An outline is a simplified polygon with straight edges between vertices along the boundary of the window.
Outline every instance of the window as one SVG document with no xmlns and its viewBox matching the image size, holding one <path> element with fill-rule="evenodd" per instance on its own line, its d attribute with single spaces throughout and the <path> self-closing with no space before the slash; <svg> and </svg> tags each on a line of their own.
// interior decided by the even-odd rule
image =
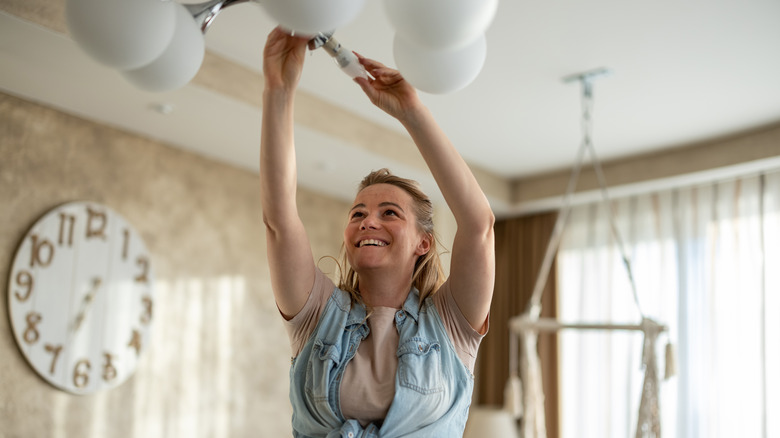
<svg viewBox="0 0 780 438">
<path fill-rule="evenodd" d="M 608 211 L 601 203 L 574 207 L 562 240 L 558 258 L 559 319 L 571 322 L 639 323 L 643 314 L 669 327 L 668 335 L 661 335 L 658 347 L 662 432 L 665 437 L 705 438 L 745 436 L 756 437 L 780 436 L 780 377 L 776 371 L 780 366 L 780 172 L 708 185 L 644 195 L 613 201 L 613 212 L 633 269 L 639 306 L 635 301 L 618 248 L 610 233 Z M 560 333 L 561 437 L 634 437 L 643 379 L 641 332 L 583 332 L 565 331 Z M 666 340 L 671 340 L 677 351 L 676 376 L 663 381 Z"/>
</svg>

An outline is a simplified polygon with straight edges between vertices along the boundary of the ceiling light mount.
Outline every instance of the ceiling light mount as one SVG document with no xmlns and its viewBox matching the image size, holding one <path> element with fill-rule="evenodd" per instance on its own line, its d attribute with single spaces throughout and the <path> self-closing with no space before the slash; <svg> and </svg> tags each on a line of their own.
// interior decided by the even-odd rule
<svg viewBox="0 0 780 438">
<path fill-rule="evenodd" d="M 592 96 L 592 82 L 597 79 L 601 79 L 612 75 L 613 71 L 609 68 L 601 67 L 596 69 L 588 70 L 583 72 L 570 75 L 563 77 L 562 80 L 565 83 L 579 82 L 582 84 L 584 96 Z"/>
<path fill-rule="evenodd" d="M 205 34 L 208 29 L 211 25 L 218 14 L 226 8 L 236 4 L 246 3 L 254 0 L 210 0 L 205 2 L 196 4 L 188 4 L 184 5 L 193 17 L 200 29 Z"/>
<path fill-rule="evenodd" d="M 612 75 L 614 73 L 611 69 L 603 67 L 598 68 L 566 76 L 562 78 L 563 82 L 568 83 L 579 81 L 590 81 Z"/>
</svg>

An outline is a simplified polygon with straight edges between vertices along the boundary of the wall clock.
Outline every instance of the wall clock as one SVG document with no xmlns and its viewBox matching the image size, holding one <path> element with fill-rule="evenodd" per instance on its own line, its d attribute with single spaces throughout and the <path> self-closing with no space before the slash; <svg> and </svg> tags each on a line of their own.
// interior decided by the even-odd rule
<svg viewBox="0 0 780 438">
<path fill-rule="evenodd" d="M 153 311 L 153 272 L 149 254 L 140 236 L 124 218 L 106 206 L 92 202 L 72 202 L 54 208 L 35 223 L 24 237 L 15 254 L 10 271 L 8 287 L 9 317 L 17 344 L 27 361 L 40 376 L 55 387 L 76 394 L 85 394 L 116 387 L 133 374 L 142 353 L 149 342 Z"/>
</svg>

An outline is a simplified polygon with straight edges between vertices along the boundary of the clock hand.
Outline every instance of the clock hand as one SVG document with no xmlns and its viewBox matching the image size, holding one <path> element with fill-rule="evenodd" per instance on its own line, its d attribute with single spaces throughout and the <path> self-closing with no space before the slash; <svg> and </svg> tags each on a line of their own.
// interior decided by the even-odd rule
<svg viewBox="0 0 780 438">
<path fill-rule="evenodd" d="M 93 301 L 94 297 L 99 289 L 100 285 L 102 284 L 102 280 L 98 277 L 94 277 L 92 280 L 92 288 L 82 301 L 80 310 L 78 314 L 74 323 L 73 332 L 77 331 L 86 316 L 87 311 L 90 307 L 91 302 Z"/>
</svg>

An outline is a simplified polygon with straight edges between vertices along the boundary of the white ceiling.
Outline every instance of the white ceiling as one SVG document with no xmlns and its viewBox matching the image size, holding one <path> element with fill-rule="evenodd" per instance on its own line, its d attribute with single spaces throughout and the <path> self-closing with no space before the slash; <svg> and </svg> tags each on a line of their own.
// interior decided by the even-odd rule
<svg viewBox="0 0 780 438">
<path fill-rule="evenodd" d="M 540 2 L 500 0 L 497 16 L 487 32 L 488 56 L 478 79 L 462 91 L 447 95 L 422 95 L 467 161 L 502 178 L 511 179 L 570 167 L 580 138 L 580 86 L 561 82 L 564 76 L 604 66 L 614 73 L 595 84 L 595 144 L 602 160 L 633 155 L 710 139 L 780 121 L 780 0 L 656 0 L 643 2 L 619 0 L 560 0 Z M 245 168 L 257 170 L 260 110 L 196 86 L 157 95 L 132 89 L 116 72 L 93 63 L 65 36 L 6 14 L 0 14 L 0 89 L 95 120 L 153 137 Z M 301 127 L 296 132 L 303 185 L 343 195 L 351 196 L 355 181 L 386 158 Z M 224 10 L 206 35 L 207 49 L 260 72 L 264 38 L 274 25 L 257 4 L 240 4 Z M 339 71 L 325 53 L 317 50 L 308 57 L 301 88 L 314 96 L 393 129 L 401 126 L 370 105 L 357 86 Z M 337 31 L 335 36 L 347 47 L 391 65 L 393 31 L 384 14 L 381 0 L 369 0 L 357 20 Z M 150 109 L 157 103 L 171 103 L 175 111 L 165 117 Z M 431 182 L 417 170 L 389 164 L 397 172 Z"/>
</svg>

